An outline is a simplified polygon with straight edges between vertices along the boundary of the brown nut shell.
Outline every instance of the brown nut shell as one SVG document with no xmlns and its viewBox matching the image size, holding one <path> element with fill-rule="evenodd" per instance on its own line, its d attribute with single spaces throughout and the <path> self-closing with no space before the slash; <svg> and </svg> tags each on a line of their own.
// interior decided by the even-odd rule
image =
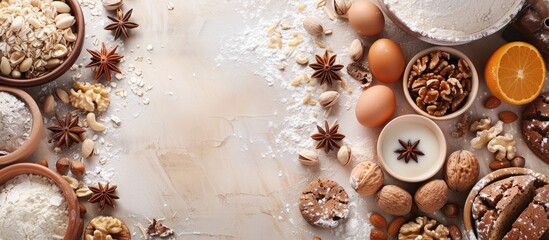
<svg viewBox="0 0 549 240">
<path fill-rule="evenodd" d="M 370 161 L 360 163 L 352 170 L 350 178 L 350 184 L 352 188 L 356 190 L 359 194 L 369 196 L 367 195 L 372 195 L 376 192 L 382 187 L 384 180 L 384 174 L 382 170 L 379 165 L 375 163 Z"/>
<path fill-rule="evenodd" d="M 444 174 L 446 182 L 451 190 L 459 192 L 464 192 L 470 190 L 474 186 L 478 179 L 480 171 L 480 167 L 478 161 L 472 152 L 464 150 L 460 150 L 453 153 L 447 158 L 445 169 L 445 174 Z"/>
<path fill-rule="evenodd" d="M 419 210 L 425 213 L 430 214 L 435 212 L 443 207 L 447 203 L 448 197 L 448 186 L 443 180 L 435 179 L 425 184 L 418 189 L 414 196 L 414 199 L 418 206 Z"/>
<path fill-rule="evenodd" d="M 410 194 L 405 190 L 397 186 L 393 185 L 386 185 L 376 194 L 375 201 L 379 208 L 388 214 L 398 216 L 403 216 L 407 214 L 411 211 L 412 203 L 412 198 Z"/>
</svg>

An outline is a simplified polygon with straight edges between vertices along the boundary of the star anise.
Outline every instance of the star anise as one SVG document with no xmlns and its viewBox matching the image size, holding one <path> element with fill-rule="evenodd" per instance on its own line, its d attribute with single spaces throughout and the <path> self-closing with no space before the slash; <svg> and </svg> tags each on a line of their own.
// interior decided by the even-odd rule
<svg viewBox="0 0 549 240">
<path fill-rule="evenodd" d="M 89 189 L 93 192 L 92 196 L 88 199 L 88 202 L 93 203 L 98 203 L 99 205 L 99 210 L 103 210 L 106 204 L 114 208 L 115 208 L 114 198 L 115 199 L 119 199 L 118 195 L 113 194 L 117 187 L 116 185 L 111 186 L 110 187 L 108 182 L 104 187 L 101 183 L 100 183 L 98 183 L 98 186 L 88 186 Z"/>
<path fill-rule="evenodd" d="M 63 120 L 56 112 L 55 117 L 58 125 L 51 126 L 46 128 L 54 133 L 48 141 L 50 144 L 52 141 L 56 141 L 55 147 L 60 147 L 64 144 L 68 149 L 74 142 L 79 143 L 82 141 L 80 134 L 85 132 L 85 130 L 77 125 L 79 121 L 79 116 L 77 115 L 73 116 L 72 112 L 68 112 Z"/>
<path fill-rule="evenodd" d="M 91 58 L 92 62 L 85 66 L 88 68 L 93 67 L 97 67 L 95 77 L 94 77 L 97 81 L 101 76 L 101 75 L 105 74 L 107 81 L 111 81 L 111 71 L 114 71 L 118 73 L 122 73 L 120 69 L 116 65 L 124 57 L 116 52 L 118 45 L 111 49 L 112 50 L 107 51 L 105 43 L 102 43 L 102 50 L 98 51 L 87 49 L 87 50 L 92 56 Z"/>
<path fill-rule="evenodd" d="M 110 30 L 114 31 L 114 34 L 115 40 L 119 38 L 121 34 L 124 35 L 125 38 L 129 38 L 128 29 L 136 28 L 139 26 L 137 23 L 129 21 L 133 11 L 133 9 L 131 9 L 125 14 L 123 14 L 122 10 L 118 8 L 117 13 L 117 18 L 116 18 L 109 16 L 107 17 L 114 22 L 104 27 L 105 30 Z"/>
<path fill-rule="evenodd" d="M 417 151 L 417 147 L 420 142 L 420 140 L 419 140 L 412 144 L 410 139 L 407 143 L 399 139 L 399 142 L 402 147 L 402 149 L 395 150 L 395 153 L 398 153 L 399 155 L 397 159 L 398 160 L 404 159 L 407 164 L 411 159 L 415 161 L 416 162 L 418 162 L 418 155 L 423 157 L 424 153 L 418 150 Z"/>
<path fill-rule="evenodd" d="M 315 56 L 317 63 L 310 64 L 309 67 L 315 70 L 315 71 L 311 77 L 320 79 L 320 85 L 326 83 L 330 88 L 333 84 L 333 82 L 342 80 L 340 76 L 336 72 L 341 70 L 345 65 L 335 64 L 337 54 L 330 57 L 328 51 L 325 51 L 324 56 L 317 55 Z"/>
<path fill-rule="evenodd" d="M 338 133 L 339 123 L 338 125 L 336 121 L 331 125 L 333 126 L 329 126 L 327 121 L 325 121 L 325 129 L 324 129 L 318 125 L 317 126 L 318 133 L 312 134 L 311 138 L 317 141 L 316 149 L 323 148 L 326 153 L 327 153 L 331 150 L 332 150 L 336 147 L 340 148 L 340 144 L 339 144 L 335 141 L 340 141 L 345 138 L 345 135 Z"/>
</svg>

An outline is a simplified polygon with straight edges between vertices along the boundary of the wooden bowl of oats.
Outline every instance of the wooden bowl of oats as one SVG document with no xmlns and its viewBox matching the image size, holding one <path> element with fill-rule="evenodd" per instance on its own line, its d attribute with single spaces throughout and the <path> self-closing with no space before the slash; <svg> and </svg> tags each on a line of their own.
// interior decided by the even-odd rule
<svg viewBox="0 0 549 240">
<path fill-rule="evenodd" d="M 45 0 L 26 1 L 22 0 L 15 0 L 11 1 L 0 1 L 0 49 L 0 84 L 24 87 L 40 85 L 55 80 L 68 71 L 78 58 L 83 48 L 85 29 L 84 16 L 77 0 L 56 0 L 52 2 Z"/>
</svg>

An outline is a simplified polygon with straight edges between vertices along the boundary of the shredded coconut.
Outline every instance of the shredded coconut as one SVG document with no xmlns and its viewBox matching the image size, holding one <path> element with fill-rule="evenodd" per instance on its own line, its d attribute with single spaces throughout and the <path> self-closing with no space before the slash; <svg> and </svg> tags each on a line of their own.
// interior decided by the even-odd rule
<svg viewBox="0 0 549 240">
<path fill-rule="evenodd" d="M 498 1 L 488 0 L 474 0 L 452 1 L 428 0 L 384 0 L 384 2 L 391 11 L 397 17 L 412 30 L 425 36 L 441 40 L 474 40 L 483 36 L 482 32 L 495 32 L 500 27 L 507 23 L 520 7 L 523 1 L 517 0 L 502 0 Z"/>
<path fill-rule="evenodd" d="M 0 187 L 0 220 L 0 239 L 63 239 L 67 228 L 68 218 L 68 206 L 64 196 L 55 183 L 43 176 L 28 174 L 23 174 L 17 176 L 10 180 Z"/>
<path fill-rule="evenodd" d="M 5 92 L 0 92 L 0 156 L 14 151 L 21 147 L 29 137 L 32 125 L 32 116 L 29 110 L 23 101 L 20 100 L 12 94 Z"/>
</svg>

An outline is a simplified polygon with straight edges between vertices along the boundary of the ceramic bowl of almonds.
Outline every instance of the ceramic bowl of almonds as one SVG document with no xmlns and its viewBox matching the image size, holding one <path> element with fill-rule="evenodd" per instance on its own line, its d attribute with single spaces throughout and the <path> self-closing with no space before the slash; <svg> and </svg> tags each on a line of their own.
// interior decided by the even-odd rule
<svg viewBox="0 0 549 240">
<path fill-rule="evenodd" d="M 447 47 L 433 47 L 424 50 L 415 55 L 408 64 L 403 75 L 403 89 L 408 102 L 416 112 L 434 120 L 445 120 L 452 119 L 461 115 L 474 103 L 479 87 L 479 80 L 477 72 L 471 60 L 463 53 L 453 48 Z"/>
<path fill-rule="evenodd" d="M 83 13 L 77 0 L 0 0 L 0 84 L 15 86 L 37 86 L 55 80 L 69 70 L 76 61 L 83 48 L 85 30 Z"/>
<path fill-rule="evenodd" d="M 83 231 L 83 221 L 79 207 L 79 203 L 74 191 L 62 176 L 47 168 L 38 164 L 30 163 L 19 163 L 7 167 L 0 170 L 0 213 L 2 217 L 0 228 L 0 239 L 61 239 L 70 240 L 79 239 Z"/>
<path fill-rule="evenodd" d="M 33 98 L 23 90 L 10 87 L 0 86 L 0 166 L 28 158 L 35 152 L 40 143 L 44 129 L 42 115 L 39 108 Z"/>
</svg>

